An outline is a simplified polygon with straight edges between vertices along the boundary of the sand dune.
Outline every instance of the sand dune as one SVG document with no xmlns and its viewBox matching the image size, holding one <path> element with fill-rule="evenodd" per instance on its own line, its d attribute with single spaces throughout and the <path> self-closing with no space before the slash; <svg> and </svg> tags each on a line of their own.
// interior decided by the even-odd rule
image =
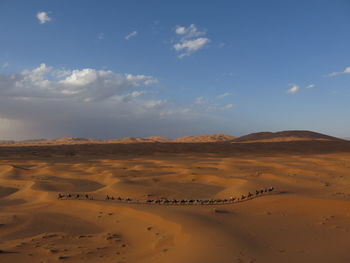
<svg viewBox="0 0 350 263">
<path fill-rule="evenodd" d="M 191 136 L 186 136 L 175 139 L 174 142 L 191 142 L 189 143 L 198 142 L 222 142 L 231 141 L 235 139 L 235 137 L 230 135 L 224 134 L 211 134 L 213 135 L 209 135 Z"/>
<path fill-rule="evenodd" d="M 14 141 L 13 140 L 7 141 L 0 141 L 0 146 L 27 146 L 60 145 L 69 145 L 104 144 L 123 144 L 146 143 L 223 143 L 228 142 L 241 143 L 264 142 L 279 142 L 302 141 L 318 140 L 319 141 L 345 141 L 338 138 L 323 134 L 310 131 L 298 130 L 290 130 L 292 131 L 270 132 L 261 132 L 245 135 L 237 138 L 231 135 L 225 134 L 197 135 L 199 136 L 185 136 L 174 139 L 170 139 L 162 136 L 138 137 L 126 137 L 117 139 L 99 140 L 90 138 L 70 137 L 64 137 L 51 140 L 40 139 L 36 140 Z"/>
<path fill-rule="evenodd" d="M 83 144 L 40 146 L 0 147 L 0 262 L 167 262 L 225 262 L 350 262 L 348 250 L 350 223 L 349 157 L 350 147 L 347 141 L 327 140 L 306 141 L 243 143 L 185 143 Z M 106 195 L 121 196 L 141 200 L 163 198 L 189 199 L 194 198 L 225 198 L 229 196 L 236 196 L 270 186 L 276 187 L 276 193 L 244 202 L 221 205 L 147 205 L 104 200 Z M 93 195 L 94 200 L 57 200 L 57 193 Z"/>
<path fill-rule="evenodd" d="M 224 134 L 214 134 L 210 135 L 186 136 L 175 139 L 171 139 L 164 137 L 160 136 L 140 137 L 126 137 L 118 139 L 100 140 L 90 138 L 68 137 L 64 137 L 51 140 L 40 139 L 38 140 L 12 141 L 14 140 L 4 141 L 0 141 L 0 145 L 16 146 L 23 145 L 33 145 L 31 146 L 40 145 L 61 145 L 84 144 L 99 144 L 120 143 L 124 144 L 135 143 L 163 143 L 176 142 L 188 143 L 211 142 L 222 142 L 231 141 L 235 139 L 235 137 L 230 135 Z"/>
</svg>

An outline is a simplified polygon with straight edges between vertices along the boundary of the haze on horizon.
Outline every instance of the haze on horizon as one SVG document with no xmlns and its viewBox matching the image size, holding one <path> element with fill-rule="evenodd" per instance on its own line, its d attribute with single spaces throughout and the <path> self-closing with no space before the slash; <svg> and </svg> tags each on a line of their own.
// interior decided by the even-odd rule
<svg viewBox="0 0 350 263">
<path fill-rule="evenodd" d="M 163 136 L 171 138 L 189 135 L 224 133 L 240 136 L 251 132 L 291 130 L 311 130 L 339 137 L 350 137 L 350 124 L 347 120 L 350 113 L 350 55 L 349 50 L 350 2 L 344 0 L 328 1 L 230 1 L 191 3 L 187 1 L 165 2 L 159 0 L 147 1 L 32 1 L 2 0 L 0 7 L 0 140 L 68 137 L 90 137 L 98 139 L 107 139 L 134 136 Z"/>
</svg>

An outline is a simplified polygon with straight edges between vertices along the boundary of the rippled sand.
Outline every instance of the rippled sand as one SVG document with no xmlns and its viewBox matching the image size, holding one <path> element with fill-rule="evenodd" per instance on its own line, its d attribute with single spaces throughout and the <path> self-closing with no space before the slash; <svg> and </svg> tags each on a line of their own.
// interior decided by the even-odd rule
<svg viewBox="0 0 350 263">
<path fill-rule="evenodd" d="M 350 154 L 346 152 L 301 153 L 297 151 L 267 152 L 237 151 L 233 154 L 225 152 L 211 153 L 207 151 L 191 153 L 149 153 L 132 152 L 120 154 L 71 154 L 64 149 L 64 154 L 52 154 L 49 147 L 44 154 L 37 150 L 21 155 L 21 148 L 14 154 L 2 154 L 0 165 L 0 262 L 196 262 L 350 262 L 349 244 L 350 238 Z M 102 200 L 106 194 L 137 199 L 156 198 L 222 198 L 244 194 L 270 185 L 276 188 L 277 193 L 245 202 L 226 205 L 177 206 L 128 204 Z M 82 193 L 92 195 L 99 200 L 57 200 L 58 192 Z"/>
</svg>

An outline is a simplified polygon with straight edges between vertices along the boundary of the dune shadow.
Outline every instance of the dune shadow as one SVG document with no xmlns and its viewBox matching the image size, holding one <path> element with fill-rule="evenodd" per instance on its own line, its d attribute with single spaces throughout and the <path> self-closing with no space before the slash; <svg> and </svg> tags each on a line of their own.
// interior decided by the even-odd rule
<svg viewBox="0 0 350 263">
<path fill-rule="evenodd" d="M 12 251 L 8 251 L 0 250 L 0 254 L 17 254 L 20 252 Z"/>
<path fill-rule="evenodd" d="M 35 181 L 35 183 L 32 187 L 32 189 L 37 190 L 52 192 L 63 192 L 67 191 L 74 192 L 92 192 L 104 187 L 106 185 L 103 185 L 95 181 L 83 179 L 65 178 L 51 176 L 49 177 L 44 177 L 37 181 Z"/>
<path fill-rule="evenodd" d="M 18 191 L 19 189 L 11 187 L 8 187 L 0 186 L 0 198 L 3 198 L 8 196 Z"/>
</svg>

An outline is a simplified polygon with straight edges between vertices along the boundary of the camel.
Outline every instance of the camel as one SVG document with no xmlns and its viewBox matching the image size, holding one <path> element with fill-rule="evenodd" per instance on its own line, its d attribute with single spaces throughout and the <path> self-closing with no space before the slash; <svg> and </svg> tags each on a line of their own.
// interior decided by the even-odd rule
<svg viewBox="0 0 350 263">
<path fill-rule="evenodd" d="M 223 199 L 180 199 L 182 200 L 174 199 L 169 199 L 162 197 L 156 200 L 150 199 L 143 201 L 133 199 L 129 197 L 125 198 L 119 197 L 114 198 L 113 196 L 106 195 L 105 200 L 115 200 L 127 202 L 152 204 L 152 203 L 156 204 L 160 204 L 169 205 L 169 204 L 176 205 L 180 204 L 181 205 L 197 205 L 195 204 L 201 205 L 224 204 L 242 201 L 246 199 L 252 199 L 254 196 L 254 194 L 250 192 L 246 195 L 242 194 L 241 197 L 231 197 Z M 93 200 L 93 196 L 86 194 L 72 194 L 68 193 L 64 194 L 58 193 L 57 198 L 61 200 L 65 197 L 68 199 L 74 198 L 76 199 L 80 199 Z M 274 191 L 274 187 L 272 185 L 271 187 L 258 190 L 255 191 L 255 196 L 261 195 L 265 193 Z"/>
<path fill-rule="evenodd" d="M 237 199 L 235 197 L 231 197 L 230 196 L 229 201 L 233 202 Z"/>
</svg>

